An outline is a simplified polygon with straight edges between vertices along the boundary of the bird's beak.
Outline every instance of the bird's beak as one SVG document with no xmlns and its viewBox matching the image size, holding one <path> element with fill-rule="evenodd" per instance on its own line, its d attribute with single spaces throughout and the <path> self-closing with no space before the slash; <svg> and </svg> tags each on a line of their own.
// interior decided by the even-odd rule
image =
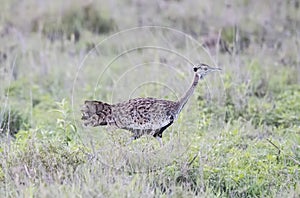
<svg viewBox="0 0 300 198">
<path fill-rule="evenodd" d="M 221 71 L 223 69 L 216 67 L 210 67 L 210 70 L 213 71 Z"/>
</svg>

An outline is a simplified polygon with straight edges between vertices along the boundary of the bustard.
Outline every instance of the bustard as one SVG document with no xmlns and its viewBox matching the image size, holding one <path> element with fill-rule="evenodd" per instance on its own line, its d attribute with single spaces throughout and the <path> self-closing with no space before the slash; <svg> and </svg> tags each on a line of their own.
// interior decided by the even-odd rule
<svg viewBox="0 0 300 198">
<path fill-rule="evenodd" d="M 190 87 L 179 101 L 171 101 L 153 98 L 135 98 L 125 102 L 114 104 L 110 104 L 99 101 L 85 101 L 82 110 L 82 118 L 85 126 L 92 126 L 94 127 L 102 125 L 107 125 L 131 131 L 133 133 L 132 140 L 136 139 L 145 134 L 151 135 L 158 139 L 161 146 L 162 144 L 162 134 L 174 121 L 193 93 L 200 79 L 203 79 L 205 75 L 213 71 L 221 70 L 222 69 L 209 66 L 205 64 L 199 64 L 194 66 L 193 70 L 194 72 L 194 79 Z"/>
</svg>

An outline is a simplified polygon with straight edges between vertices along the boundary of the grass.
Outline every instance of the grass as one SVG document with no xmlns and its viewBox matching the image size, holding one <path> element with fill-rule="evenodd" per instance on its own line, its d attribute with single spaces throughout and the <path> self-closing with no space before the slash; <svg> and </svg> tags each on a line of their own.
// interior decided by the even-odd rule
<svg viewBox="0 0 300 198">
<path fill-rule="evenodd" d="M 34 1 L 18 2 L 4 1 L 0 11 L 0 102 L 0 194 L 5 197 L 184 197 L 300 197 L 300 121 L 299 18 L 299 1 L 279 3 L 270 0 L 262 2 L 235 1 L 231 4 L 222 4 L 216 1 L 207 2 L 183 1 L 137 2 L 126 1 L 109 3 L 102 1 L 87 3 L 78 0 L 61 2 L 45 1 L 38 4 Z M 209 75 L 197 88 L 194 95 L 176 121 L 163 135 L 164 145 L 161 149 L 155 139 L 146 136 L 125 147 L 130 133 L 123 130 L 82 127 L 80 119 L 80 107 L 85 99 L 96 99 L 108 102 L 119 102 L 135 97 L 153 97 L 175 100 L 183 94 L 192 80 L 192 63 L 203 62 L 222 67 L 222 72 Z M 201 43 L 205 43 L 206 48 L 201 47 Z"/>
</svg>

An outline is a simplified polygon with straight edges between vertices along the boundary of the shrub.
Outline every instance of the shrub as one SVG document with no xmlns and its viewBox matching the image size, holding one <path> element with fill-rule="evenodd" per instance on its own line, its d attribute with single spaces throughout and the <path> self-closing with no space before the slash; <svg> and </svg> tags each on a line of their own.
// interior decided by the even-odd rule
<svg viewBox="0 0 300 198">
<path fill-rule="evenodd" d="M 45 35 L 52 40 L 61 39 L 65 37 L 71 38 L 73 34 L 75 41 L 78 41 L 83 30 L 87 30 L 96 34 L 100 34 L 107 33 L 111 31 L 116 27 L 115 22 L 111 18 L 103 16 L 102 12 L 97 9 L 95 5 L 90 4 L 83 7 L 73 7 L 66 10 L 64 12 L 61 16 L 58 17 L 51 14 L 45 14 L 42 16 L 33 20 L 32 25 L 32 31 L 36 32 L 41 31 Z"/>
<path fill-rule="evenodd" d="M 19 111 L 15 110 L 11 110 L 9 111 L 5 111 L 0 114 L 0 131 L 2 135 L 6 133 L 8 133 L 12 136 L 15 136 L 21 128 L 22 129 L 26 129 L 28 126 L 28 118 L 21 114 Z"/>
</svg>

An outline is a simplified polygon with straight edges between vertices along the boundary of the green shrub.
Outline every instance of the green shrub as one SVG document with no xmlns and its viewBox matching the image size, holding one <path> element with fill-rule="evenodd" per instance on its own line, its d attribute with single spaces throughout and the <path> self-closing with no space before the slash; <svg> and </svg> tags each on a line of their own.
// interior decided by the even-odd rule
<svg viewBox="0 0 300 198">
<path fill-rule="evenodd" d="M 21 182 L 25 183 L 29 181 L 34 182 L 37 180 L 42 180 L 46 183 L 56 180 L 62 182 L 66 180 L 70 177 L 80 164 L 84 163 L 86 159 L 87 148 L 82 145 L 77 135 L 77 129 L 72 123 L 70 116 L 70 111 L 68 103 L 64 100 L 61 102 L 57 103 L 56 115 L 57 125 L 54 127 L 49 127 L 45 128 L 41 127 L 34 129 L 21 130 L 15 135 L 16 139 L 9 147 L 15 151 L 6 155 L 4 153 L 0 153 L 0 167 L 5 168 L 5 172 L 9 173 L 9 177 L 13 179 L 19 178 Z M 0 179 L 1 177 L 1 171 L 0 173 Z"/>
<path fill-rule="evenodd" d="M 80 35 L 83 30 L 87 30 L 96 34 L 100 34 L 107 33 L 115 29 L 116 25 L 114 21 L 110 18 L 103 15 L 101 11 L 97 9 L 97 6 L 90 4 L 83 7 L 72 7 L 64 11 L 62 15 L 58 17 L 51 14 L 46 14 L 34 20 L 32 26 L 32 31 L 36 32 L 38 31 L 42 31 L 44 35 L 48 36 L 51 40 L 61 39 L 64 37 L 69 37 L 74 36 L 76 41 L 79 39 Z"/>
<path fill-rule="evenodd" d="M 27 117 L 17 110 L 9 110 L 2 112 L 1 110 L 0 119 L 0 131 L 2 135 L 8 133 L 12 136 L 15 136 L 18 132 L 21 129 L 25 129 L 29 127 L 28 119 Z"/>
<path fill-rule="evenodd" d="M 29 183 L 28 181 L 34 182 L 37 180 L 47 183 L 51 183 L 51 181 L 58 181 L 62 182 L 68 179 L 72 173 L 76 170 L 79 165 L 85 162 L 85 158 L 84 147 L 77 143 L 67 144 L 58 138 L 45 138 L 44 134 L 51 133 L 38 128 L 37 130 L 21 131 L 17 134 L 16 143 L 11 146 L 11 149 L 14 149 L 14 153 L 9 154 L 4 160 L 4 155 L 0 156 L 2 158 L 0 165 L 5 168 L 5 172 L 9 174 L 6 180 L 9 181 L 9 179 L 15 180 L 17 178 L 21 180 L 19 182 Z"/>
</svg>

